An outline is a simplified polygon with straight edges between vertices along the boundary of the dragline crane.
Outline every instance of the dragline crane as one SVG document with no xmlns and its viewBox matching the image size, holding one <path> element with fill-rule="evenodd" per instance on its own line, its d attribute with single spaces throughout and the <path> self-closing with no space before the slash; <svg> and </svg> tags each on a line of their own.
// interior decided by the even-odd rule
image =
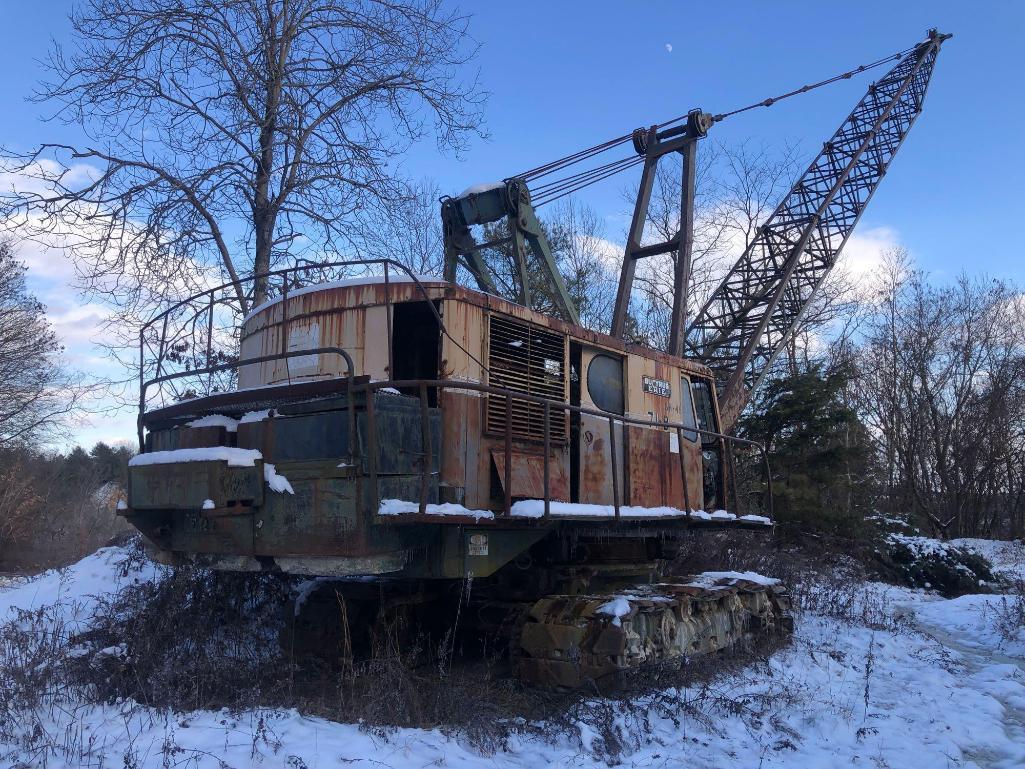
<svg viewBox="0 0 1025 769">
<path fill-rule="evenodd" d="M 930 29 L 925 40 L 911 48 L 828 79 L 752 105 L 714 116 L 699 110 L 591 147 L 512 177 L 499 184 L 473 188 L 457 198 L 442 199 L 446 251 L 446 278 L 455 281 L 458 267 L 465 267 L 482 291 L 498 292 L 482 251 L 510 243 L 514 264 L 515 301 L 529 305 L 527 247 L 553 290 L 556 307 L 568 321 L 577 322 L 577 315 L 533 209 L 640 164 L 643 168 L 627 240 L 611 327 L 613 336 L 626 338 L 628 310 L 637 260 L 666 252 L 675 255 L 673 303 L 667 352 L 705 362 L 716 374 L 723 425 L 731 427 L 793 333 L 820 285 L 830 271 L 923 106 L 924 99 L 940 47 L 950 36 Z M 760 106 L 766 106 L 891 62 L 897 63 L 873 84 L 766 221 L 715 290 L 689 322 L 688 301 L 693 234 L 696 145 L 718 121 Z M 647 242 L 643 236 L 659 159 L 675 152 L 683 155 L 679 231 L 665 242 Z M 630 143 L 636 153 L 548 181 L 548 177 Z M 506 218 L 508 235 L 485 243 L 475 242 L 470 226 L 497 221 Z M 541 181 L 531 192 L 526 186 Z"/>
<path fill-rule="evenodd" d="M 827 80 L 721 115 L 695 110 L 442 201 L 446 279 L 421 277 L 391 258 L 296 265 L 203 290 L 151 319 L 139 333 L 139 454 L 131 462 L 125 518 L 145 535 L 161 559 L 217 569 L 319 577 L 315 591 L 301 594 L 282 639 L 291 653 L 307 645 L 330 655 L 373 647 L 373 638 L 400 627 L 454 640 L 460 616 L 475 617 L 467 631 L 501 639 L 524 682 L 574 688 L 638 665 L 724 651 L 758 636 L 788 633 L 793 624 L 786 592 L 779 581 L 730 572 L 666 573 L 686 555 L 681 546 L 699 529 L 773 531 L 772 476 L 765 447 L 729 432 L 750 394 L 771 367 L 836 258 L 918 114 L 944 36 L 934 31 L 915 47 Z M 696 158 L 700 140 L 726 118 L 892 62 L 896 65 L 874 83 L 697 312 L 689 308 Z M 638 165 L 642 171 L 608 335 L 583 327 L 536 208 Z M 638 259 L 674 254 L 672 315 L 666 351 L 629 342 L 629 309 Z M 683 156 L 678 231 L 665 241 L 644 235 L 659 162 L 674 152 Z M 281 289 L 241 318 L 234 313 L 240 283 L 260 281 Z"/>
</svg>

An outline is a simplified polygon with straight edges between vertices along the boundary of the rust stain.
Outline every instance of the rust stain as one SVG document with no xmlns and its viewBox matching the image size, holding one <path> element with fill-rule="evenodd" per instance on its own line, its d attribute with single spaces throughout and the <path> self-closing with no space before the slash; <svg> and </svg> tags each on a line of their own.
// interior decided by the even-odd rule
<svg viewBox="0 0 1025 769">
<path fill-rule="evenodd" d="M 655 507 L 668 503 L 666 476 L 671 467 L 668 457 L 668 433 L 658 429 L 629 427 L 628 452 L 629 504 L 638 506 Z M 678 472 L 678 466 L 674 469 Z"/>
<path fill-rule="evenodd" d="M 580 487 L 579 494 L 581 501 L 608 505 L 614 503 L 611 470 L 611 458 L 607 441 L 608 428 L 607 424 L 590 415 L 584 415 L 581 419 L 580 433 L 581 437 L 579 449 L 580 455 Z M 622 457 L 621 441 L 617 441 L 617 454 Z"/>
<path fill-rule="evenodd" d="M 544 499 L 544 459 L 542 454 L 527 454 L 515 451 L 510 454 L 512 466 L 511 473 L 512 496 L 536 499 Z M 569 497 L 569 481 L 561 452 L 553 451 L 550 456 L 549 465 L 549 480 L 550 498 L 554 500 L 567 501 Z M 492 449 L 491 454 L 503 491 L 506 464 L 504 450 Z"/>
</svg>

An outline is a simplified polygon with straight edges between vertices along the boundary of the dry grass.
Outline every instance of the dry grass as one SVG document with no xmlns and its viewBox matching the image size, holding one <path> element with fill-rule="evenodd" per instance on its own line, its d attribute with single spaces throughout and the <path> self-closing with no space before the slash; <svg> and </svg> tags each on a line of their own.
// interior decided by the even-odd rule
<svg viewBox="0 0 1025 769">
<path fill-rule="evenodd" d="M 87 632 L 74 634 L 59 620 L 58 612 L 43 610 L 0 628 L 0 688 L 11 694 L 0 708 L 0 742 L 19 744 L 23 755 L 54 748 L 54 737 L 37 728 L 52 708 L 94 703 L 130 702 L 177 711 L 226 708 L 235 713 L 282 706 L 383 732 L 396 727 L 440 728 L 457 732 L 484 754 L 502 750 L 512 735 L 527 734 L 553 740 L 578 738 L 584 725 L 592 736 L 589 752 L 612 763 L 629 750 L 652 718 L 713 724 L 724 715 L 739 715 L 754 722 L 766 717 L 774 705 L 799 696 L 780 680 L 755 696 L 729 694 L 720 686 L 724 676 L 761 676 L 782 639 L 772 638 L 728 654 L 654 664 L 598 681 L 587 691 L 562 692 L 523 687 L 509 675 L 509 664 L 493 641 L 459 626 L 419 632 L 400 616 L 375 625 L 361 654 L 340 653 L 327 660 L 294 655 L 282 649 L 277 637 L 291 615 L 295 582 L 275 575 L 242 575 L 179 567 L 154 583 L 128 588 L 102 599 Z M 822 557 L 775 550 L 761 538 L 748 543 L 714 537 L 694 544 L 696 555 L 680 568 L 691 573 L 705 568 L 755 570 L 783 578 L 791 586 L 799 607 L 848 622 L 892 630 L 898 625 L 889 608 L 858 585 L 853 564 L 841 559 L 824 570 Z"/>
<path fill-rule="evenodd" d="M 1012 589 L 1009 594 L 1001 596 L 1000 602 L 996 607 L 996 629 L 1003 640 L 1009 642 L 1025 640 L 1025 580 L 1019 579 L 1012 582 Z"/>
</svg>

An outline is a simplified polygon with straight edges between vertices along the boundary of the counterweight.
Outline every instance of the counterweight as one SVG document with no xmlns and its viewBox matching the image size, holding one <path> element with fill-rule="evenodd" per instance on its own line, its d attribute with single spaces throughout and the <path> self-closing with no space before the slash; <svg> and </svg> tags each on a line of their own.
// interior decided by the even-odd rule
<svg viewBox="0 0 1025 769">
<path fill-rule="evenodd" d="M 832 267 L 921 109 L 941 43 L 950 37 L 931 29 L 927 39 L 899 61 L 884 77 L 875 82 L 773 213 L 689 326 L 686 340 L 688 354 L 712 367 L 723 389 L 720 403 L 725 430 L 729 429 L 800 323 L 801 317 Z"/>
</svg>

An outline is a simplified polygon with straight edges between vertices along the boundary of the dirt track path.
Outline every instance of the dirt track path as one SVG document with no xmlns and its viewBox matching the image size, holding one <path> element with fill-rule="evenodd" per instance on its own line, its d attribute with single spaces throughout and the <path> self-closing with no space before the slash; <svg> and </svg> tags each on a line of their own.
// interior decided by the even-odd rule
<svg viewBox="0 0 1025 769">
<path fill-rule="evenodd" d="M 995 649 L 983 649 L 976 643 L 965 638 L 962 632 L 954 632 L 933 622 L 924 622 L 918 616 L 914 604 L 904 604 L 902 607 L 912 619 L 917 629 L 959 655 L 959 661 L 964 664 L 966 685 L 975 688 L 983 686 L 1002 704 L 1004 711 L 1002 727 L 1008 739 L 1015 744 L 1025 747 L 1025 704 L 1017 697 L 1010 696 L 1000 691 L 999 680 L 1011 678 L 1025 684 L 1025 660 L 1006 655 Z M 984 769 L 1021 769 L 1025 764 L 1020 760 L 983 750 L 970 755 L 970 759 Z"/>
</svg>

